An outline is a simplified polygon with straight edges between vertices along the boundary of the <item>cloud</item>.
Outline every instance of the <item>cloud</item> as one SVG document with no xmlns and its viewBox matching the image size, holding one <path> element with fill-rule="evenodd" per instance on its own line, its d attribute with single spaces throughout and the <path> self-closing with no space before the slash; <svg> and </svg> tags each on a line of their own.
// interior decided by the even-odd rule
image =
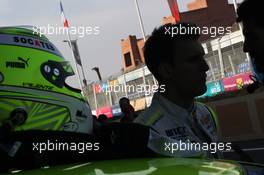
<svg viewBox="0 0 264 175">
<path fill-rule="evenodd" d="M 0 3 L 1 10 L 0 11 L 0 18 L 1 20 L 1 16 L 2 16 L 7 13 L 11 11 L 11 7 L 8 2 L 7 0 L 1 0 Z"/>
</svg>

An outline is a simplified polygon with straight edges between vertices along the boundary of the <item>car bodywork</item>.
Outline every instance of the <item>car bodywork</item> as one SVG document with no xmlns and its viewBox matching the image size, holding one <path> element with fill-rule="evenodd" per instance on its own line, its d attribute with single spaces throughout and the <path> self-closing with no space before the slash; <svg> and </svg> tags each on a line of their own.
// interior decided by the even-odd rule
<svg viewBox="0 0 264 175">
<path fill-rule="evenodd" d="M 127 175 L 131 174 L 136 175 L 165 175 L 169 174 L 180 175 L 191 175 L 195 174 L 200 175 L 212 175 L 219 174 L 240 175 L 245 174 L 243 167 L 238 164 L 234 162 L 229 162 L 214 160 L 208 160 L 185 158 L 153 158 L 155 159 L 147 158 L 141 159 L 132 159 L 110 160 L 80 163 L 78 164 L 73 164 L 54 167 L 45 167 L 41 169 L 29 171 L 13 171 L 13 173 L 31 175 L 35 174 L 62 175 L 72 174 L 85 175 L 89 174 L 90 175 Z"/>
</svg>

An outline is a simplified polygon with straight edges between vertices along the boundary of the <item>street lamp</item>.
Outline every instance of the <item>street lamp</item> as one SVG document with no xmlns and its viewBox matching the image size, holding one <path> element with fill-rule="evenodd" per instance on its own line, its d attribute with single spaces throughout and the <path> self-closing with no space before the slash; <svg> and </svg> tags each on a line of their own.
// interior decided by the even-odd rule
<svg viewBox="0 0 264 175">
<path fill-rule="evenodd" d="M 91 70 L 96 71 L 99 81 L 102 81 L 101 75 L 98 67 L 91 68 L 93 69 Z"/>
</svg>

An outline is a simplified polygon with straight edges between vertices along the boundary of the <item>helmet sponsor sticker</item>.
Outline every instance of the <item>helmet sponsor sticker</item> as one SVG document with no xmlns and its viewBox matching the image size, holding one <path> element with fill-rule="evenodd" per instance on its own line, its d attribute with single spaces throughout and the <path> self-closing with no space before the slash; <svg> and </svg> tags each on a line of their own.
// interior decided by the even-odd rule
<svg viewBox="0 0 264 175">
<path fill-rule="evenodd" d="M 19 57 L 18 56 L 17 61 L 6 61 L 6 68 L 17 68 L 24 69 L 29 66 L 29 62 L 30 58 L 25 59 L 21 57 Z"/>
<path fill-rule="evenodd" d="M 0 44 L 7 45 L 21 46 L 25 47 L 38 49 L 49 52 L 53 54 L 55 54 L 62 57 L 61 53 L 58 50 L 53 44 L 48 41 L 46 41 L 36 38 L 25 36 L 14 35 L 6 34 L 0 34 Z"/>
</svg>

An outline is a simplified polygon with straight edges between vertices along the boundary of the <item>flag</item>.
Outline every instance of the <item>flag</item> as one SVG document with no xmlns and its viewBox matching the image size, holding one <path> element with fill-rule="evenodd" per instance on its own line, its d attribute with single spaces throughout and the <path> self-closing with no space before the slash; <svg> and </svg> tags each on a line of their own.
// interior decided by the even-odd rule
<svg viewBox="0 0 264 175">
<path fill-rule="evenodd" d="M 68 21 L 65 16 L 63 8 L 61 1 L 60 2 L 60 3 L 61 17 L 62 21 L 65 28 L 69 28 L 69 24 Z"/>
<path fill-rule="evenodd" d="M 75 62 L 81 66 L 82 66 L 81 60 L 78 48 L 77 44 L 77 40 L 71 40 L 72 52 L 73 50 L 75 60 L 77 61 Z"/>
<path fill-rule="evenodd" d="M 168 0 L 168 3 L 173 17 L 175 18 L 176 22 L 179 22 L 180 20 L 179 8 L 178 7 L 177 0 Z"/>
<path fill-rule="evenodd" d="M 96 94 L 101 93 L 102 90 L 100 84 L 97 84 L 97 83 L 93 85 L 93 88 L 95 89 L 93 89 Z"/>
</svg>

